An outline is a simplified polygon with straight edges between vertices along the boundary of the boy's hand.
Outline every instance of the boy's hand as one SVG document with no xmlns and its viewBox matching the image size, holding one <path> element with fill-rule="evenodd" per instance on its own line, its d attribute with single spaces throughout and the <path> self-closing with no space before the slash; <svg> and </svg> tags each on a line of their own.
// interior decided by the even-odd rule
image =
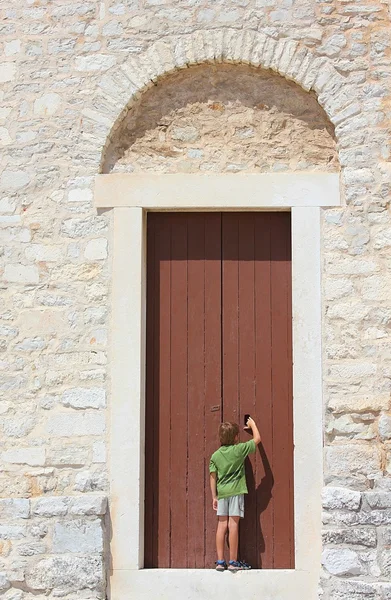
<svg viewBox="0 0 391 600">
<path fill-rule="evenodd" d="M 213 508 L 216 512 L 217 511 L 218 505 L 218 500 L 217 498 L 213 498 Z"/>
<path fill-rule="evenodd" d="M 247 419 L 247 423 L 246 425 L 252 429 L 253 429 L 254 424 L 255 426 L 255 422 L 250 416 L 248 420 Z"/>
</svg>

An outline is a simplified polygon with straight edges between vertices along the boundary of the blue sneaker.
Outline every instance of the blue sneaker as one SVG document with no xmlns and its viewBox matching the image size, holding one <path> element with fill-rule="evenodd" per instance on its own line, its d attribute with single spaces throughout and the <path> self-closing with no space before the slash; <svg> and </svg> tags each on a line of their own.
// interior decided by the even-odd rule
<svg viewBox="0 0 391 600">
<path fill-rule="evenodd" d="M 216 566 L 216 571 L 221 572 L 222 572 L 227 569 L 227 565 L 225 561 L 226 560 L 218 560 L 215 562 Z"/>
<path fill-rule="evenodd" d="M 242 564 L 238 561 L 231 561 L 231 560 L 229 561 L 228 570 L 231 572 L 235 573 L 240 570 L 244 570 Z"/>
</svg>

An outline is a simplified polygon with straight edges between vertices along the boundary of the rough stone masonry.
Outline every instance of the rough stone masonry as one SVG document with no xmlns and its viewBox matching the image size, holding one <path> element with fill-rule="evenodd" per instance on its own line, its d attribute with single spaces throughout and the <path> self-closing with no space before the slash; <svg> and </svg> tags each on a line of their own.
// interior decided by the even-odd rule
<svg viewBox="0 0 391 600">
<path fill-rule="evenodd" d="M 161 172 L 341 170 L 344 208 L 324 211 L 322 228 L 323 338 L 325 476 L 324 496 L 323 572 L 318 593 L 324 600 L 391 599 L 391 344 L 391 235 L 390 220 L 391 44 L 389 0 L 95 0 L 0 0 L 2 58 L 0 64 L 0 199 L 1 275 L 0 343 L 1 357 L 0 592 L 5 600 L 36 600 L 43 597 L 104 598 L 108 536 L 106 529 L 108 487 L 106 453 L 107 349 L 110 297 L 110 213 L 98 215 L 92 205 L 94 175 L 100 172 L 157 170 Z M 178 66 L 199 65 L 177 71 Z"/>
</svg>

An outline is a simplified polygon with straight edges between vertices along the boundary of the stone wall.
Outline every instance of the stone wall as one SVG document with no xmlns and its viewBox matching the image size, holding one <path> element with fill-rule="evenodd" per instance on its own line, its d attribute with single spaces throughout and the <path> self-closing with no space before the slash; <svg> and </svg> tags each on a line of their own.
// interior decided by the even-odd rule
<svg viewBox="0 0 391 600">
<path fill-rule="evenodd" d="M 102 598 L 108 537 L 104 529 L 104 495 L 108 495 L 106 451 L 107 346 L 110 288 L 110 214 L 97 215 L 92 206 L 93 176 L 101 170 L 261 170 L 337 168 L 333 129 L 315 103 L 314 94 L 334 125 L 346 207 L 323 212 L 325 464 L 323 576 L 320 589 L 324 599 L 390 598 L 391 493 L 390 334 L 391 313 L 390 158 L 391 44 L 389 3 L 378 0 L 359 1 L 257 0 L 199 2 L 195 0 L 113 0 L 81 2 L 70 0 L 0 0 L 2 60 L 0 66 L 0 184 L 1 296 L 0 326 L 1 374 L 0 587 L 6 600 L 30 600 L 45 595 L 85 598 Z M 192 76 L 208 86 L 208 69 L 217 80 L 239 78 L 255 84 L 246 97 L 223 87 L 215 99 L 190 94 L 190 69 L 158 81 L 161 74 L 204 62 L 252 63 L 253 67 L 195 67 Z M 174 94 L 160 124 L 150 112 L 169 90 Z M 254 68 L 262 64 L 298 82 L 307 92 Z M 218 155 L 221 134 L 216 122 L 224 119 L 223 141 L 231 143 L 232 152 Z M 182 88 L 191 105 L 175 104 Z M 291 89 L 293 95 L 281 105 L 281 89 Z M 299 110 L 304 101 L 312 118 L 303 118 Z M 260 97 L 261 106 L 245 105 L 248 98 Z M 266 91 L 274 97 L 272 102 L 261 95 Z"/>
<path fill-rule="evenodd" d="M 17 600 L 24 598 L 26 591 L 44 596 L 55 589 L 55 596 L 67 596 L 75 592 L 79 598 L 105 598 L 105 563 L 103 559 L 104 548 L 107 543 L 102 520 L 106 511 L 106 497 L 87 494 L 83 497 L 67 496 L 49 496 L 33 499 L 0 499 L 1 518 L 4 524 L 0 525 L 0 547 L 3 560 L 7 558 L 8 568 L 0 572 L 0 592 L 5 593 L 5 597 Z"/>
</svg>

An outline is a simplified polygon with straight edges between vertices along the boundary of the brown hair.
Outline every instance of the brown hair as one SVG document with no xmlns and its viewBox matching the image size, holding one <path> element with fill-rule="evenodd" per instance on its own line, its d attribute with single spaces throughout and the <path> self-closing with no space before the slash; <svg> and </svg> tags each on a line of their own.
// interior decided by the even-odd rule
<svg viewBox="0 0 391 600">
<path fill-rule="evenodd" d="M 225 422 L 220 424 L 219 429 L 219 437 L 221 445 L 226 446 L 235 444 L 235 439 L 239 432 L 239 428 L 238 424 L 230 422 Z"/>
</svg>

